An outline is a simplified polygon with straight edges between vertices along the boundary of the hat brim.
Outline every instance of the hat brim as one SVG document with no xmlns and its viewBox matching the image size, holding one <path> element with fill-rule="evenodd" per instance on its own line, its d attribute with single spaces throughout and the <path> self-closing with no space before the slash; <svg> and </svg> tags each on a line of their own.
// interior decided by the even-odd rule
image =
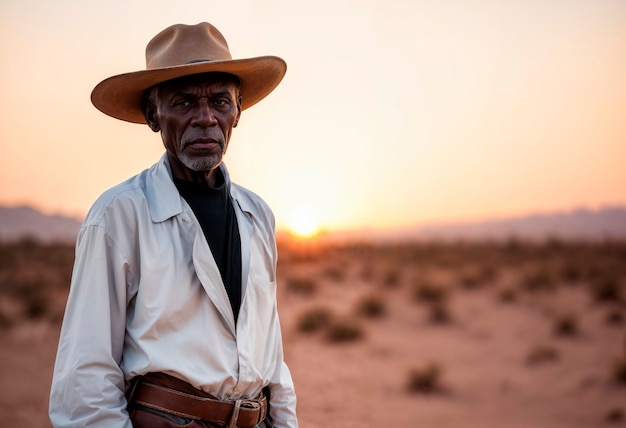
<svg viewBox="0 0 626 428">
<path fill-rule="evenodd" d="M 264 56 L 252 58 L 232 60 L 198 62 L 177 66 L 133 72 L 113 76 L 102 81 L 94 88 L 91 94 L 91 100 L 94 106 L 105 114 L 118 119 L 134 123 L 146 123 L 145 119 L 141 110 L 141 104 L 144 91 L 154 85 L 180 77 L 207 72 L 222 72 L 236 75 L 240 81 L 240 94 L 242 98 L 242 110 L 249 108 L 264 98 L 276 88 L 286 73 L 286 64 L 284 60 L 275 56 Z"/>
</svg>

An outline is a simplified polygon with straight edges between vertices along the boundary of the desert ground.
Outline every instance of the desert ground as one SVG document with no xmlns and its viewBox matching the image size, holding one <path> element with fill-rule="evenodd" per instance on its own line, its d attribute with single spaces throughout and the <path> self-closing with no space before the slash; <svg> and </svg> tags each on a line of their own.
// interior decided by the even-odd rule
<svg viewBox="0 0 626 428">
<path fill-rule="evenodd" d="M 626 427 L 626 242 L 568 243 L 551 240 L 543 243 L 527 243 L 513 239 L 500 243 L 446 243 L 326 244 L 313 240 L 280 242 L 278 302 L 284 337 L 285 355 L 297 388 L 300 426 L 304 428 L 399 427 L 532 428 Z M 38 243 L 28 239 L 0 245 L 0 426 L 48 427 L 47 404 L 53 364 L 74 253 L 72 245 Z"/>
</svg>

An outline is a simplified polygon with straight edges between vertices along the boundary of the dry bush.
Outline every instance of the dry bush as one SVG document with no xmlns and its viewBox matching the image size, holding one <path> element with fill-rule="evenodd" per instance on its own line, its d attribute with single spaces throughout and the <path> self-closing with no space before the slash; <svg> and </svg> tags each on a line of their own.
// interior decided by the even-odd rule
<svg viewBox="0 0 626 428">
<path fill-rule="evenodd" d="M 0 245 L 0 272 L 7 271 L 11 270 L 15 262 L 16 255 L 16 251 L 14 251 L 8 244 Z"/>
<path fill-rule="evenodd" d="M 611 294 L 614 290 L 619 292 L 620 284 L 626 277 L 626 242 L 620 245 L 616 244 L 603 244 L 595 246 L 592 252 L 591 248 L 585 262 L 586 266 L 586 270 L 585 281 L 592 285 L 592 289 L 599 285 L 601 291 L 605 286 L 609 291 L 609 301 L 615 297 Z M 602 293 L 599 294 L 600 301 L 604 301 L 602 298 Z"/>
<path fill-rule="evenodd" d="M 541 265 L 542 266 L 537 266 L 524 273 L 523 280 L 523 288 L 530 292 L 545 292 L 554 291 L 557 286 L 557 282 L 552 272 L 545 266 Z"/>
<path fill-rule="evenodd" d="M 614 365 L 613 370 L 613 379 L 619 383 L 626 385 L 626 356 L 617 360 Z"/>
<path fill-rule="evenodd" d="M 401 281 L 401 275 L 399 270 L 391 268 L 386 270 L 382 277 L 381 284 L 384 288 L 396 288 L 400 285 Z"/>
<path fill-rule="evenodd" d="M 607 272 L 599 278 L 591 283 L 591 287 L 590 289 L 593 300 L 599 303 L 610 302 L 620 302 L 622 295 L 621 279 L 617 274 Z"/>
<path fill-rule="evenodd" d="M 497 279 L 498 273 L 497 269 L 492 265 L 482 263 L 484 264 L 477 264 L 468 268 L 463 269 L 459 274 L 459 282 L 462 288 L 470 290 L 481 288 L 492 283 Z"/>
<path fill-rule="evenodd" d="M 446 300 L 448 296 L 448 292 L 442 285 L 436 284 L 430 281 L 426 280 L 420 280 L 414 285 L 413 290 L 413 297 L 416 301 L 424 303 L 431 303 L 429 304 L 441 303 Z"/>
<path fill-rule="evenodd" d="M 336 282 L 341 282 L 345 280 L 346 276 L 346 264 L 338 265 L 340 264 L 335 264 L 326 267 L 323 271 L 323 275 L 328 278 Z"/>
<path fill-rule="evenodd" d="M 45 318 L 53 322 L 60 321 L 63 308 L 58 304 L 53 304 L 55 296 L 62 296 L 66 294 L 69 288 L 74 257 L 74 246 L 67 244 L 49 244 L 39 243 L 32 239 L 24 239 L 18 242 L 0 243 L 0 297 L 20 309 L 7 311 L 10 306 L 0 308 L 0 324 L 6 328 L 18 323 L 22 318 L 29 319 L 38 319 Z"/>
<path fill-rule="evenodd" d="M 498 291 L 498 299 L 500 302 L 507 303 L 511 303 L 516 301 L 517 299 L 517 294 L 516 290 L 510 287 L 506 287 Z"/>
<path fill-rule="evenodd" d="M 607 324 L 612 325 L 619 325 L 623 323 L 624 321 L 624 315 L 622 311 L 618 308 L 610 308 L 608 312 L 606 314 L 605 320 Z"/>
<path fill-rule="evenodd" d="M 361 325 L 355 319 L 344 317 L 342 318 L 331 321 L 326 330 L 326 336 L 329 341 L 334 343 L 355 341 L 364 337 L 365 333 Z"/>
<path fill-rule="evenodd" d="M 310 296 L 314 294 L 317 290 L 317 283 L 313 279 L 304 277 L 293 277 L 287 279 L 286 284 L 286 288 L 290 293 L 306 296 Z"/>
<path fill-rule="evenodd" d="M 332 310 L 325 306 L 315 306 L 317 307 L 312 307 L 306 310 L 298 316 L 297 326 L 298 330 L 305 333 L 310 333 L 322 330 L 328 326 L 334 317 Z"/>
<path fill-rule="evenodd" d="M 554 325 L 554 333 L 558 336 L 577 336 L 580 332 L 579 318 L 575 314 L 571 313 L 559 315 L 555 320 Z"/>
<path fill-rule="evenodd" d="M 409 372 L 407 384 L 407 390 L 412 393 L 430 394 L 443 391 L 442 380 L 442 370 L 441 366 L 435 363 L 431 363 L 423 367 L 414 368 Z"/>
<path fill-rule="evenodd" d="M 613 368 L 613 379 L 617 382 L 626 386 L 626 336 L 623 342 L 623 355 L 615 361 Z"/>
<path fill-rule="evenodd" d="M 564 261 L 559 271 L 559 278 L 566 283 L 575 283 L 581 281 L 585 278 L 585 270 L 578 261 L 574 261 L 570 259 Z"/>
<path fill-rule="evenodd" d="M 463 289 L 472 290 L 480 288 L 485 284 L 478 274 L 474 271 L 470 270 L 465 270 L 461 272 L 460 271 L 458 281 L 460 285 Z"/>
<path fill-rule="evenodd" d="M 625 418 L 624 412 L 621 408 L 617 407 L 608 410 L 605 416 L 605 421 L 609 423 L 615 423 L 622 422 Z"/>
<path fill-rule="evenodd" d="M 449 305 L 445 302 L 437 302 L 435 303 L 429 304 L 428 309 L 429 307 L 428 317 L 429 321 L 434 324 L 446 324 L 450 323 L 453 319 L 450 309 Z"/>
<path fill-rule="evenodd" d="M 370 318 L 376 318 L 381 317 L 385 315 L 387 310 L 386 303 L 382 296 L 378 294 L 369 294 L 360 298 L 356 305 L 356 312 L 360 315 Z"/>
<path fill-rule="evenodd" d="M 3 311 L 0 311 L 0 329 L 6 329 L 12 327 L 14 324 L 14 320 L 10 317 L 6 315 Z"/>
<path fill-rule="evenodd" d="M 41 279 L 31 279 L 27 278 L 22 280 L 18 279 L 14 279 L 8 284 L 13 296 L 19 301 L 22 306 L 25 316 L 29 319 L 37 319 L 43 317 L 46 312 L 47 303 L 46 294 L 44 289 L 45 285 L 45 281 Z"/>
<path fill-rule="evenodd" d="M 531 365 L 541 364 L 542 363 L 555 361 L 559 359 L 560 355 L 558 351 L 555 347 L 548 345 L 540 345 L 530 350 L 530 351 L 526 357 L 526 364 Z"/>
</svg>

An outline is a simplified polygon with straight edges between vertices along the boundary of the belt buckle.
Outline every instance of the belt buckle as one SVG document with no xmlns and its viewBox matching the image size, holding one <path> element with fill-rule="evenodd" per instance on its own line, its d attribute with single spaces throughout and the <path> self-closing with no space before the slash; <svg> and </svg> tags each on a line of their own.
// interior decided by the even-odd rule
<svg viewBox="0 0 626 428">
<path fill-rule="evenodd" d="M 255 425 L 258 425 L 265 417 L 264 411 L 262 403 L 260 399 L 248 399 L 246 400 L 242 400 L 241 407 L 253 411 L 257 411 L 257 419 Z"/>
<path fill-rule="evenodd" d="M 240 399 L 235 401 L 234 402 L 234 406 L 232 414 L 229 422 L 227 426 L 229 428 L 236 428 L 239 415 L 241 409 L 252 410 L 258 410 L 257 419 L 256 423 L 253 425 L 258 425 L 262 421 L 264 417 L 262 414 L 263 413 L 262 404 L 258 400 L 250 399 Z"/>
<path fill-rule="evenodd" d="M 259 400 L 249 399 L 242 399 L 241 402 L 240 406 L 244 408 L 254 410 L 261 409 L 261 404 Z"/>
</svg>

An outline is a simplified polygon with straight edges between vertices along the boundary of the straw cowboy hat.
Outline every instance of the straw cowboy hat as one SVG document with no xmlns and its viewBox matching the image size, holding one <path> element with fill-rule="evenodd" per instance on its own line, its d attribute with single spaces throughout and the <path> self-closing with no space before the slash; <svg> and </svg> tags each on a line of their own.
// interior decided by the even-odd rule
<svg viewBox="0 0 626 428">
<path fill-rule="evenodd" d="M 142 97 L 145 90 L 152 86 L 178 77 L 207 72 L 223 72 L 235 75 L 240 79 L 240 94 L 242 98 L 242 110 L 251 107 L 269 94 L 281 81 L 286 71 L 286 62 L 277 56 L 265 56 L 233 60 L 226 41 L 222 34 L 211 24 L 204 22 L 196 25 L 177 24 L 167 28 L 155 36 L 146 46 L 146 70 L 117 75 L 104 80 L 95 87 L 91 95 L 91 100 L 95 107 L 104 113 L 115 118 L 134 123 L 146 123 L 141 110 Z"/>
</svg>

